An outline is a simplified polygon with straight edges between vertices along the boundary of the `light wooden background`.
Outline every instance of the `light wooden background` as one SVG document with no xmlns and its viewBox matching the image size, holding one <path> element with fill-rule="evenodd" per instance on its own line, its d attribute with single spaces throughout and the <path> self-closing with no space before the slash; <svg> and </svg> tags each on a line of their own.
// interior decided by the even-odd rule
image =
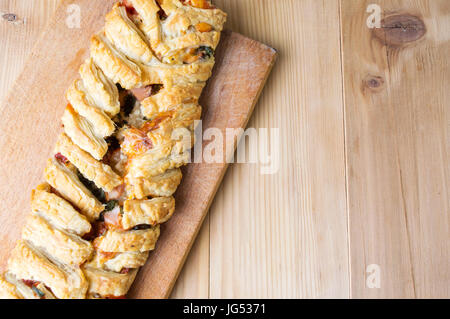
<svg viewBox="0 0 450 319">
<path fill-rule="evenodd" d="M 228 28 L 266 43 L 279 50 L 279 58 L 250 122 L 249 127 L 281 128 L 280 169 L 276 175 L 261 175 L 257 164 L 235 164 L 230 167 L 172 295 L 176 298 L 313 298 L 321 297 L 352 298 L 401 298 L 450 297 L 449 236 L 450 184 L 450 1 L 446 0 L 276 0 L 215 0 L 216 4 L 229 14 Z M 58 0 L 0 0 L 0 13 L 16 13 L 18 22 L 12 23 L 0 18 L 0 98 L 4 97 L 18 74 L 35 40 L 58 4 Z M 384 15 L 409 14 L 424 22 L 427 31 L 422 38 L 399 46 L 392 45 L 387 36 L 377 38 L 366 25 L 366 6 L 379 3 Z M 365 280 L 371 278 L 367 266 L 379 265 L 380 288 L 369 288 Z"/>
</svg>

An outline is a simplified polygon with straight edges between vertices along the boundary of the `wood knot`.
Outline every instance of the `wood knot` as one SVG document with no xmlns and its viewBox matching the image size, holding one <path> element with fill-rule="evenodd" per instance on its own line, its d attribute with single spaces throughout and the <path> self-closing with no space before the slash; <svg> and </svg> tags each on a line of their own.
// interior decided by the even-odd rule
<svg viewBox="0 0 450 319">
<path fill-rule="evenodd" d="M 426 28 L 424 22 L 419 18 L 415 16 L 407 14 L 398 14 L 385 17 L 381 22 L 381 28 L 375 28 L 373 32 L 378 39 L 385 44 L 391 46 L 401 46 L 418 40 L 424 36 L 426 32 Z"/>
<path fill-rule="evenodd" d="M 14 22 L 17 18 L 17 16 L 15 14 L 11 13 L 5 13 L 7 14 L 3 14 L 2 17 L 5 20 L 9 22 Z"/>
<path fill-rule="evenodd" d="M 376 92 L 378 92 L 382 90 L 385 82 L 383 77 L 380 76 L 368 75 L 364 78 L 363 83 L 363 90 L 368 89 L 371 91 Z"/>
</svg>

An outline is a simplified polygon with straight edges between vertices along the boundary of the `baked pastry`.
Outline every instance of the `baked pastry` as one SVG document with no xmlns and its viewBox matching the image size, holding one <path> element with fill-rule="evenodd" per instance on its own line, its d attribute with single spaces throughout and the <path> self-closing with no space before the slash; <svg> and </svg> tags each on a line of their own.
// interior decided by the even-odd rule
<svg viewBox="0 0 450 319">
<path fill-rule="evenodd" d="M 10 256 L 6 273 L 0 276 L 0 298 L 124 298 L 140 267 L 145 263 L 150 251 L 154 249 L 160 233 L 160 224 L 169 220 L 175 210 L 175 201 L 172 196 L 181 180 L 180 167 L 189 162 L 194 139 L 195 121 L 201 118 L 201 107 L 198 100 L 214 64 L 214 53 L 227 15 L 206 0 L 126 0 L 115 4 L 107 15 L 104 29 L 92 37 L 90 56 L 80 68 L 80 79 L 75 80 L 66 93 L 68 104 L 62 118 L 64 131 L 58 138 L 53 157 L 49 159 L 44 174 L 45 182 L 37 186 L 31 197 L 31 212 L 22 231 L 22 236 Z"/>
</svg>

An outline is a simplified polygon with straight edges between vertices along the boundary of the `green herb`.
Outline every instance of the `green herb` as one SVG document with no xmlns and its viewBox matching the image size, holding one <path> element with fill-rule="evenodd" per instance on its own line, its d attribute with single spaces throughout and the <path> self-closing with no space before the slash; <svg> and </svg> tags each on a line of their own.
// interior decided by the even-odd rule
<svg viewBox="0 0 450 319">
<path fill-rule="evenodd" d="M 138 225 L 132 228 L 132 230 L 144 230 L 152 228 L 152 226 L 147 224 L 140 224 L 142 225 Z"/>
<path fill-rule="evenodd" d="M 118 82 L 116 85 L 116 86 L 119 92 L 122 91 L 126 90 L 125 89 L 124 90 Z"/>
<path fill-rule="evenodd" d="M 133 109 L 136 103 L 136 99 L 133 94 L 130 93 L 126 96 L 123 107 L 123 112 L 125 117 L 129 116 Z"/>
<path fill-rule="evenodd" d="M 204 46 L 200 46 L 197 50 L 198 53 L 202 59 L 204 59 L 211 58 L 214 54 L 214 50 L 210 47 Z"/>
<path fill-rule="evenodd" d="M 152 86 L 152 90 L 151 94 L 154 95 L 158 93 L 163 87 L 163 84 L 153 84 Z"/>
<path fill-rule="evenodd" d="M 118 201 L 116 200 L 111 200 L 107 202 L 105 206 L 105 211 L 109 211 L 113 210 L 118 203 Z"/>
<path fill-rule="evenodd" d="M 79 179 L 82 183 L 100 202 L 105 203 L 106 201 L 106 197 L 104 191 L 96 186 L 95 183 L 87 179 L 78 171 L 77 174 Z"/>
<path fill-rule="evenodd" d="M 118 140 L 115 136 L 111 136 L 105 139 L 108 145 L 108 150 L 116 150 L 116 149 L 120 148 L 120 144 Z"/>
</svg>

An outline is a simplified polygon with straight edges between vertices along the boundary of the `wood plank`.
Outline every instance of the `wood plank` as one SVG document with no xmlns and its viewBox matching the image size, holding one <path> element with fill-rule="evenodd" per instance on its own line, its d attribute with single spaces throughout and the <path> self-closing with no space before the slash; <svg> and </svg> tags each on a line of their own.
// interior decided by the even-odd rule
<svg viewBox="0 0 450 319">
<path fill-rule="evenodd" d="M 38 37 L 52 16 L 59 0 L 47 0 L 45 1 L 2 1 L 0 4 L 0 37 L 2 40 L 2 48 L 0 52 L 0 66 L 2 71 L 0 74 L 0 100 L 4 99 L 14 80 L 19 74 L 23 67 L 23 65 Z M 1 17 L 5 14 L 15 14 L 15 21 L 8 21 Z"/>
<path fill-rule="evenodd" d="M 192 248 L 180 273 L 170 296 L 170 298 L 181 299 L 205 299 L 209 298 L 210 273 L 209 260 L 210 254 L 209 229 L 209 215 L 207 215 L 199 232 Z"/>
<path fill-rule="evenodd" d="M 269 44 L 278 50 L 279 58 L 249 124 L 253 128 L 280 128 L 281 143 L 278 148 L 280 155 L 280 169 L 276 175 L 260 175 L 260 165 L 244 164 L 234 164 L 229 170 L 211 208 L 211 287 L 210 294 L 212 298 L 280 298 L 329 297 L 345 298 L 349 296 L 344 150 L 342 91 L 340 64 L 339 6 L 337 1 L 259 0 L 218 0 L 214 2 L 229 13 L 229 27 L 235 31 Z M 271 147 L 278 146 L 271 142 Z"/>
<path fill-rule="evenodd" d="M 449 192 L 450 116 L 448 84 L 450 80 L 450 66 L 448 58 L 450 51 L 450 3 L 445 0 L 360 1 L 342 0 L 343 56 L 344 71 L 349 214 L 350 218 L 352 296 L 356 298 L 448 298 L 450 283 L 448 238 L 449 230 Z M 381 29 L 369 29 L 366 24 L 367 14 L 366 9 L 369 4 L 379 4 L 385 21 Z M 366 284 L 366 267 L 373 263 L 380 267 L 380 288 L 369 288 Z"/>
<path fill-rule="evenodd" d="M 88 52 L 88 38 L 103 25 L 103 17 L 114 1 L 96 1 L 80 0 L 76 3 L 81 6 L 81 29 L 69 29 L 65 23 L 67 5 L 72 2 L 63 1 L 25 66 L 24 70 L 15 83 L 12 90 L 1 107 L 4 116 L 0 119 L 2 130 L 0 137 L 1 161 L 0 175 L 3 187 L 0 192 L 2 210 L 9 213 L 0 215 L 0 232 L 3 240 L 0 255 L 6 257 L 19 235 L 23 219 L 29 209 L 28 197 L 31 189 L 40 179 L 45 160 L 50 156 L 56 137 L 60 130 L 60 117 L 65 105 L 63 95 L 70 82 L 76 77 L 76 71 Z M 184 172 L 184 180 L 177 194 L 177 212 L 172 220 L 162 227 L 162 234 L 156 250 L 152 254 L 149 262 L 141 271 L 130 297 L 160 298 L 168 296 L 226 169 L 226 164 L 201 164 L 191 164 Z M 215 74 L 205 90 L 201 102 L 205 106 L 203 128 L 216 127 L 224 131 L 226 127 L 245 127 L 264 83 L 273 64 L 276 55 L 273 49 L 237 34 L 228 32 L 224 34 L 217 56 Z M 3 264 L 7 258 L 2 258 Z"/>
</svg>

